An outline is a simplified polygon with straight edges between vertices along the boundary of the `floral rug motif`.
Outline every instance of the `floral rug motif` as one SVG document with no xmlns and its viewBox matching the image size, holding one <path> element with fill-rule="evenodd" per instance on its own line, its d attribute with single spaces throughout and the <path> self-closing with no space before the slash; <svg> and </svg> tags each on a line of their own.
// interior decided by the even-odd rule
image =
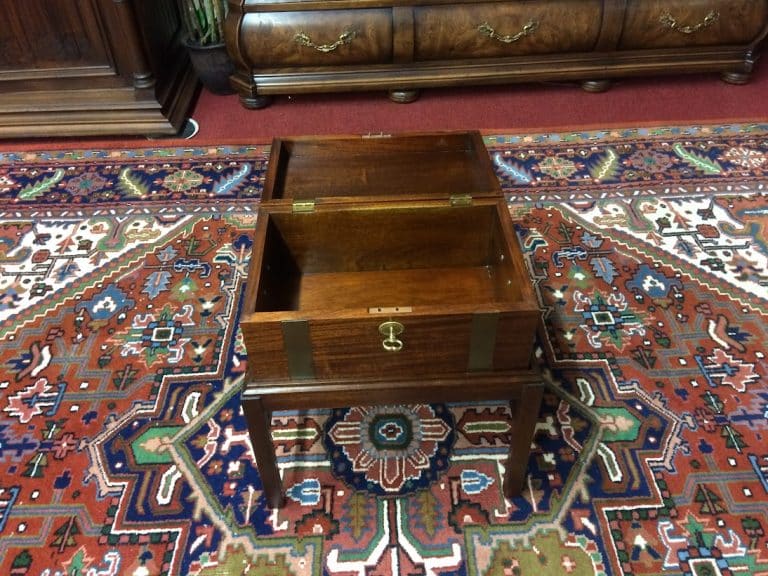
<svg viewBox="0 0 768 576">
<path fill-rule="evenodd" d="M 428 486 L 448 468 L 453 439 L 454 424 L 449 410 L 443 405 L 413 405 L 409 406 L 370 407 L 355 407 L 335 411 L 327 423 L 324 436 L 326 452 L 332 457 L 332 469 L 336 475 L 352 488 L 358 490 L 366 489 L 377 495 L 403 494 Z"/>
<path fill-rule="evenodd" d="M 289 500 L 284 510 L 266 508 L 239 398 L 248 359 L 237 327 L 269 145 L 0 153 L 0 550 L 0 574 L 45 576 L 86 575 L 520 575 L 726 576 L 768 574 L 768 386 L 768 124 L 644 128 L 550 134 L 490 134 L 484 137 L 507 199 L 546 323 L 539 351 L 550 370 L 522 496 L 505 501 L 500 488 L 512 419 L 505 403 L 462 403 L 275 413 L 273 423 L 276 453 Z"/>
</svg>

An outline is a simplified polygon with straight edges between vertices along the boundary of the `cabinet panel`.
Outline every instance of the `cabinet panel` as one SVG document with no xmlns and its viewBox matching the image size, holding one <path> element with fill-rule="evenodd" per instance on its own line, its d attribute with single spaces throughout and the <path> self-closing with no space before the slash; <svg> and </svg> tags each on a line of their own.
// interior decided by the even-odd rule
<svg viewBox="0 0 768 576">
<path fill-rule="evenodd" d="M 0 0 L 3 19 L 0 25 L 0 137 L 124 134 L 170 134 L 179 130 L 194 94 L 197 81 L 191 70 L 188 54 L 182 43 L 177 0 Z"/>
<path fill-rule="evenodd" d="M 0 72 L 36 69 L 39 77 L 41 70 L 55 71 L 72 67 L 109 66 L 111 62 L 110 52 L 104 39 L 103 27 L 93 0 L 26 0 L 19 2 L 12 0 L 2 0 L 2 10 L 6 21 L 0 28 Z"/>
<path fill-rule="evenodd" d="M 760 36 L 768 19 L 768 0 L 633 0 L 628 4 L 623 33 L 620 44 L 620 49 L 665 48 L 695 46 L 746 45 Z"/>
<path fill-rule="evenodd" d="M 243 21 L 241 35 L 244 53 L 259 68 L 286 65 L 316 66 L 367 63 L 382 63 L 392 61 L 392 9 L 361 9 L 355 10 L 296 11 L 256 13 L 248 14 Z"/>
<path fill-rule="evenodd" d="M 416 7 L 414 16 L 415 38 L 415 60 L 424 60 L 463 58 L 480 58 L 573 51 L 584 52 L 592 50 L 600 34 L 602 11 L 602 0 L 582 0 L 578 11 L 574 11 L 572 2 L 556 0 L 547 2 L 481 3 L 474 4 Z"/>
</svg>

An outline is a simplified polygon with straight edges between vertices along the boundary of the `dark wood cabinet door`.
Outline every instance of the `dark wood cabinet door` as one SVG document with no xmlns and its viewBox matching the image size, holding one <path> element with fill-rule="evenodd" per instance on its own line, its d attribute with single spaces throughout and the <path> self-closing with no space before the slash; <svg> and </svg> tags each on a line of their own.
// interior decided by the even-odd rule
<svg viewBox="0 0 768 576">
<path fill-rule="evenodd" d="M 196 80 L 190 69 L 188 55 L 182 44 L 181 24 L 175 0 L 0 0 L 0 12 L 3 16 L 0 26 L 0 137 L 51 136 L 111 134 L 175 134 L 183 121 L 194 94 Z"/>
<path fill-rule="evenodd" d="M 4 74 L 15 72 L 20 76 L 49 77 L 56 74 L 59 70 L 74 69 L 84 70 L 91 68 L 112 69 L 111 59 L 99 14 L 92 0 L 25 0 L 21 2 L 13 0 L 2 0 L 5 25 L 0 27 L 0 67 Z"/>
</svg>

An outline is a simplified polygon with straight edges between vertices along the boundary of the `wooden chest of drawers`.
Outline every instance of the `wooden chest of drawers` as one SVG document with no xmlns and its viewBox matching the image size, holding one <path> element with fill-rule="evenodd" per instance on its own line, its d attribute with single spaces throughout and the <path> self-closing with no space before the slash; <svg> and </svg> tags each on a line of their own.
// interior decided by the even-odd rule
<svg viewBox="0 0 768 576">
<path fill-rule="evenodd" d="M 531 367 L 532 349 L 540 315 L 513 226 L 487 152 L 478 133 L 449 133 L 378 138 L 341 138 L 277 140 L 274 144 L 256 230 L 241 327 L 248 355 L 248 381 L 242 397 L 269 502 L 279 506 L 281 490 L 268 433 L 268 412 L 279 408 L 517 398 L 533 416 L 527 415 L 514 443 L 516 464 L 510 467 L 509 494 L 520 490 L 541 393 L 540 377 Z"/>
<path fill-rule="evenodd" d="M 245 106 L 256 108 L 266 105 L 272 94 L 385 89 L 396 102 L 414 100 L 420 88 L 468 84 L 487 84 L 537 80 L 566 79 L 583 81 L 586 89 L 603 89 L 611 78 L 624 75 L 716 71 L 731 83 L 745 83 L 758 55 L 758 48 L 768 33 L 768 0 L 282 0 L 231 0 L 226 32 L 228 49 L 238 68 L 232 80 Z"/>
</svg>

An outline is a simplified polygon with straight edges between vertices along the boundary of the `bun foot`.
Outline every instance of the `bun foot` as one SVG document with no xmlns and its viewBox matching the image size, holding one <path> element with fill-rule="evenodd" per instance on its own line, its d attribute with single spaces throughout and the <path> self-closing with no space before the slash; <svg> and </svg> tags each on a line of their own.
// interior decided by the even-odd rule
<svg viewBox="0 0 768 576">
<path fill-rule="evenodd" d="M 750 74 L 743 72 L 723 72 L 721 75 L 721 79 L 722 81 L 730 84 L 739 85 L 747 84 L 750 79 Z"/>
<path fill-rule="evenodd" d="M 268 96 L 250 96 L 240 95 L 240 101 L 242 106 L 248 109 L 261 109 L 266 107 L 270 105 L 272 101 L 272 98 Z"/>
<path fill-rule="evenodd" d="M 409 103 L 415 101 L 419 96 L 419 90 L 389 90 L 389 99 L 394 102 L 399 103 Z"/>
<path fill-rule="evenodd" d="M 612 80 L 593 80 L 591 81 L 584 81 L 581 83 L 581 87 L 584 91 L 592 93 L 599 93 L 607 91 L 612 85 Z"/>
</svg>

